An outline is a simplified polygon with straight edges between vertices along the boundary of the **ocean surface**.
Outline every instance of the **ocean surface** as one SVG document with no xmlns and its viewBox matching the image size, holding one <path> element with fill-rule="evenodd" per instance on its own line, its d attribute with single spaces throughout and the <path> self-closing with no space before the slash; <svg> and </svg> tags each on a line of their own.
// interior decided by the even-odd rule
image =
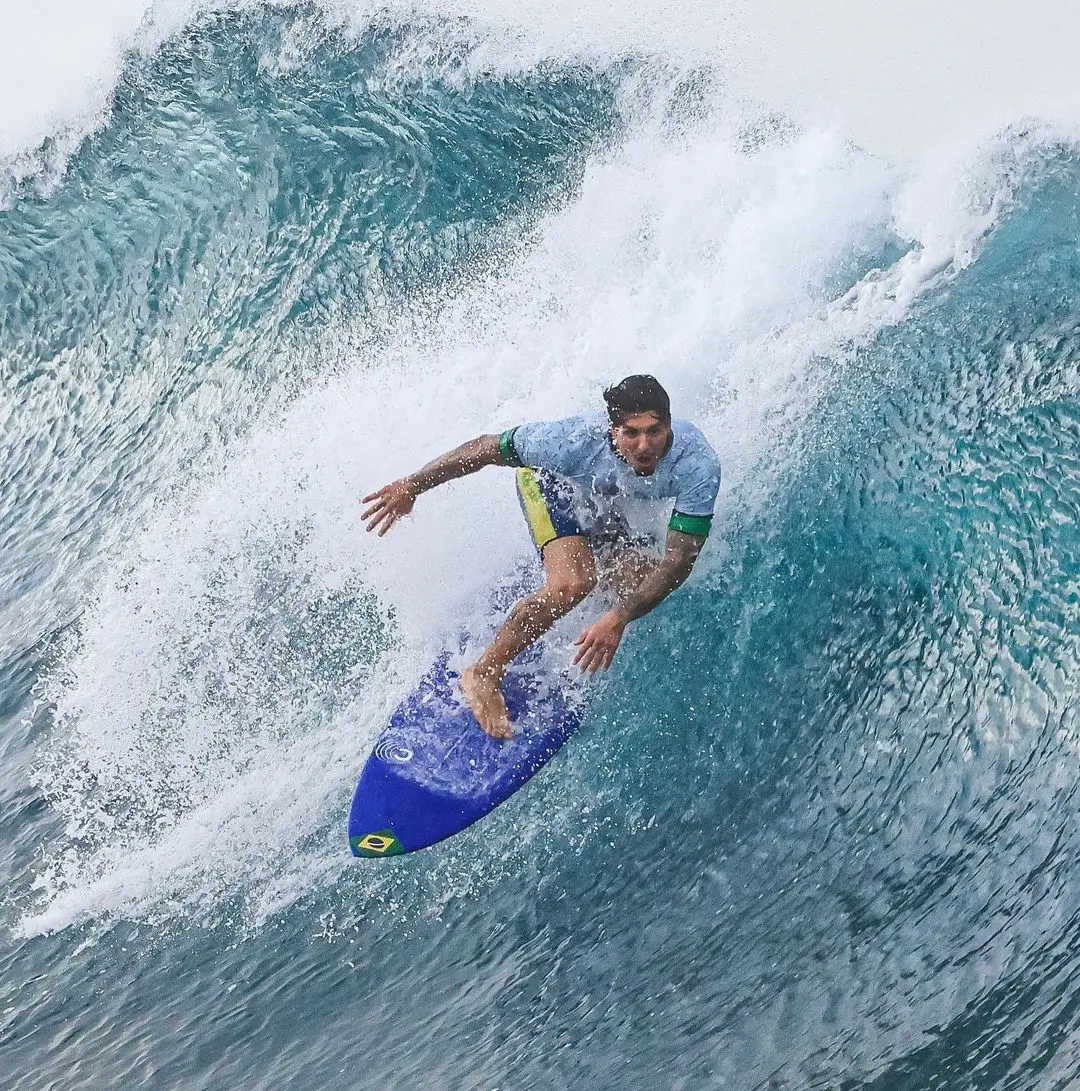
<svg viewBox="0 0 1080 1091">
<path fill-rule="evenodd" d="M 726 1088 L 752 1091 L 1077 1088 L 1080 1084 L 1080 205 L 1080 130 L 1029 118 L 924 166 L 890 161 L 829 126 L 805 124 L 732 93 L 721 65 L 680 63 L 639 49 L 556 49 L 460 15 L 282 4 L 195 8 L 124 53 L 98 110 L 4 160 L 0 193 L 0 1079 L 4 1091 L 82 1088 Z M 492 816 L 433 850 L 388 861 L 353 861 L 344 827 L 353 785 L 378 730 L 445 640 L 530 549 L 508 474 L 491 470 L 424 496 L 413 517 L 381 541 L 362 534 L 359 497 L 472 435 L 595 406 L 602 385 L 639 370 L 656 374 L 719 450 L 725 473 L 714 532 L 690 583 L 630 630 L 610 673 L 584 685 L 585 726 L 546 769 Z M 587 611 L 553 635 L 550 654 L 567 656 Z"/>
</svg>

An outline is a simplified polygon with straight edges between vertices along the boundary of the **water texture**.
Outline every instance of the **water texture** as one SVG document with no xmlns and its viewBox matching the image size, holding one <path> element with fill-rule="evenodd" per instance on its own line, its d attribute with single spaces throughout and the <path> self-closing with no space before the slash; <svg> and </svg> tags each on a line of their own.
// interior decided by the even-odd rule
<svg viewBox="0 0 1080 1091">
<path fill-rule="evenodd" d="M 126 59 L 102 122 L 61 155 L 62 134 L 10 179 L 0 221 L 0 836 L 0 1086 L 21 1089 L 90 1087 L 948 1089 L 1074 1088 L 1080 1078 L 1080 907 L 1075 688 L 1080 646 L 1080 166 L 1071 134 L 1030 122 L 926 170 L 893 166 L 827 129 L 802 126 L 729 95 L 722 72 L 634 53 L 542 55 L 464 18 L 251 5 L 195 14 Z M 534 781 L 478 826 L 427 852 L 386 862 L 352 862 L 344 832 L 350 792 L 375 735 L 443 642 L 529 550 L 508 475 L 490 471 L 423 497 L 413 518 L 378 543 L 361 534 L 359 496 L 468 436 L 593 404 L 603 383 L 640 370 L 655 372 L 719 449 L 726 470 L 714 533 L 690 584 L 629 630 L 611 673 L 586 687 L 584 728 Z M 549 653 L 565 657 L 585 615 L 558 629 Z"/>
</svg>

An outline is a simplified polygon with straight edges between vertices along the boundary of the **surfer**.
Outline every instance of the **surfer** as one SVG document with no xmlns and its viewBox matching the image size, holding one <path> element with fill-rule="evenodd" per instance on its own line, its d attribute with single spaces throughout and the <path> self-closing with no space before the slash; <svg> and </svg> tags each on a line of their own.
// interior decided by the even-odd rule
<svg viewBox="0 0 1080 1091">
<path fill-rule="evenodd" d="M 480 436 L 435 459 L 423 468 L 364 497 L 366 529 L 382 536 L 401 518 L 410 513 L 419 494 L 493 464 L 516 468 L 518 498 L 545 570 L 546 584 L 516 604 L 488 649 L 460 677 L 461 692 L 482 728 L 495 738 L 510 738 L 512 730 L 500 683 L 509 663 L 596 588 L 599 570 L 610 575 L 616 594 L 614 605 L 578 637 L 574 663 L 586 672 L 609 668 L 628 623 L 649 612 L 687 579 L 709 532 L 720 479 L 720 460 L 701 432 L 689 421 L 671 418 L 669 395 L 652 375 L 632 375 L 604 391 L 605 409 L 559 420 L 523 424 L 502 433 Z M 668 522 L 663 557 L 650 556 L 645 537 L 632 528 L 631 513 L 673 500 L 675 505 Z"/>
</svg>

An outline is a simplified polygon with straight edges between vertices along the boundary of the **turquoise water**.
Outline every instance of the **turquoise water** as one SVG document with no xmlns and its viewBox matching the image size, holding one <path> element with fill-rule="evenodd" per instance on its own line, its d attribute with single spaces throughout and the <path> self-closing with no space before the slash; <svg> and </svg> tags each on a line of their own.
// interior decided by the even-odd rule
<svg viewBox="0 0 1080 1091">
<path fill-rule="evenodd" d="M 950 179 L 916 177 L 824 131 L 803 130 L 726 97 L 719 75 L 626 56 L 593 63 L 499 57 L 468 22 L 386 21 L 344 29 L 307 8 L 202 17 L 126 65 L 109 114 L 54 178 L 25 178 L 0 216 L 4 459 L 0 463 L 0 825 L 5 896 L 0 916 L 0 1053 L 8 1087 L 1066 1088 L 1075 1085 L 1080 958 L 1075 685 L 1080 627 L 1079 170 L 1069 138 L 1029 126 L 981 147 Z M 411 521 L 377 544 L 359 533 L 359 495 L 471 434 L 594 403 L 601 383 L 636 370 L 655 371 L 715 443 L 726 465 L 716 531 L 692 583 L 630 630 L 612 672 L 587 690 L 586 726 L 541 775 L 490 818 L 432 851 L 383 863 L 352 862 L 344 833 L 351 788 L 378 729 L 442 640 L 528 548 L 508 477 L 488 472 L 424 498 Z M 581 624 L 573 619 L 552 645 L 561 655 Z"/>
</svg>

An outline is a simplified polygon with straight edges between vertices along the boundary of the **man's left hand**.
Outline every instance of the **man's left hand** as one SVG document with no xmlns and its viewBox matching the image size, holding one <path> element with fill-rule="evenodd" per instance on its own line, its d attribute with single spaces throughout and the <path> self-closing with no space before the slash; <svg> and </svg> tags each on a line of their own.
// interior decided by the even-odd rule
<svg viewBox="0 0 1080 1091">
<path fill-rule="evenodd" d="M 579 647 L 573 661 L 583 672 L 594 673 L 598 670 L 610 667 L 627 623 L 616 610 L 610 610 L 584 631 L 575 643 Z"/>
</svg>

